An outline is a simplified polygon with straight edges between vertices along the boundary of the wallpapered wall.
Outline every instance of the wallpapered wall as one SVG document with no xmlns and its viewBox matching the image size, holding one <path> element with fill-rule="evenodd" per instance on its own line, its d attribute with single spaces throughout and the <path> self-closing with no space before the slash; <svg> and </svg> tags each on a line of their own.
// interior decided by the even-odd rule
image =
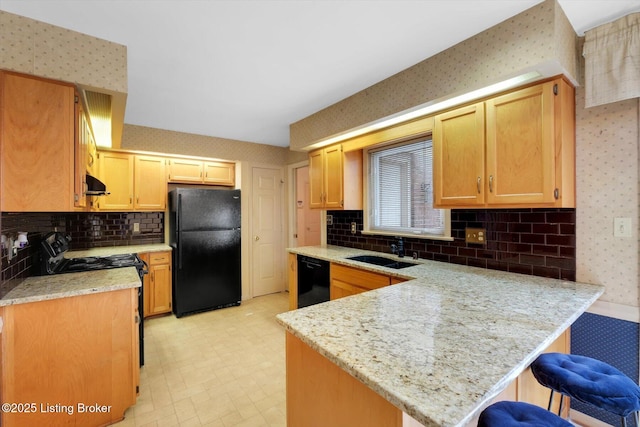
<svg viewBox="0 0 640 427">
<path fill-rule="evenodd" d="M 472 91 L 533 69 L 553 67 L 559 75 L 563 69 L 573 78 L 577 76 L 576 35 L 564 13 L 555 0 L 547 0 L 495 26 L 370 87 L 291 125 L 291 148 L 296 151 L 323 138 L 346 131 L 418 105 L 447 97 Z"/>
<path fill-rule="evenodd" d="M 185 133 L 146 127 L 125 124 L 123 133 L 122 144 L 123 149 L 159 152 L 217 158 L 235 161 L 246 161 L 264 163 L 276 165 L 283 165 L 307 159 L 306 153 L 292 152 L 287 148 L 220 138 Z"/>
<path fill-rule="evenodd" d="M 0 11 L 0 68 L 109 90 L 123 93 L 127 93 L 127 50 L 126 46 L 6 12 Z"/>
<path fill-rule="evenodd" d="M 584 87 L 576 90 L 576 135 L 577 221 L 576 225 L 577 245 L 577 280 L 590 283 L 605 284 L 606 290 L 601 300 L 636 307 L 640 307 L 640 289 L 638 229 L 640 191 L 638 146 L 640 139 L 640 101 L 636 99 L 585 109 L 584 104 Z M 616 217 L 632 218 L 633 228 L 632 238 L 613 237 L 613 222 Z"/>
</svg>

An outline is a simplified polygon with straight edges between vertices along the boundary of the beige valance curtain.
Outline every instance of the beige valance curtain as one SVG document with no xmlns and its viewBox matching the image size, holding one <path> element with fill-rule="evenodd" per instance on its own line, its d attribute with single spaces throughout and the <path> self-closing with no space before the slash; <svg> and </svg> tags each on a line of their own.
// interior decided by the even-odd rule
<svg viewBox="0 0 640 427">
<path fill-rule="evenodd" d="M 633 13 L 610 23 L 602 25 L 586 32 L 583 53 L 585 60 L 585 78 L 586 108 L 632 98 L 640 98 L 640 13 Z"/>
</svg>

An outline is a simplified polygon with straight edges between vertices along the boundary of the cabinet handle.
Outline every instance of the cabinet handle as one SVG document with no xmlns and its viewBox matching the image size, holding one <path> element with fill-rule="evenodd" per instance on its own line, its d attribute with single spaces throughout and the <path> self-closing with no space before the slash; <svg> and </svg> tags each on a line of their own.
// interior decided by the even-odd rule
<svg viewBox="0 0 640 427">
<path fill-rule="evenodd" d="M 155 280 L 155 272 L 152 272 L 151 275 L 151 282 L 154 282 Z"/>
<path fill-rule="evenodd" d="M 555 189 L 554 190 L 554 197 L 557 201 L 559 198 L 559 189 L 557 188 Z"/>
<path fill-rule="evenodd" d="M 481 192 L 481 178 L 479 175 L 477 178 L 477 191 L 479 195 Z"/>
<path fill-rule="evenodd" d="M 130 199 L 129 204 L 132 204 L 133 203 L 132 198 L 130 195 Z"/>
<path fill-rule="evenodd" d="M 490 192 L 493 192 L 493 175 L 490 175 L 489 180 L 489 188 Z"/>
</svg>

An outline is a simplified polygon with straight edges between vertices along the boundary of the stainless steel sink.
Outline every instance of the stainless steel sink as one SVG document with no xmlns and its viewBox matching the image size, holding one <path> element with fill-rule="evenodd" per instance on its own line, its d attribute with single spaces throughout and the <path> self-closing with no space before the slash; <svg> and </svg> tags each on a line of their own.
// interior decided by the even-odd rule
<svg viewBox="0 0 640 427">
<path fill-rule="evenodd" d="M 396 260 L 384 257 L 371 255 L 363 255 L 361 256 L 356 256 L 347 258 L 347 259 L 362 262 L 395 269 L 400 269 L 417 265 L 418 264 L 401 261 Z"/>
</svg>

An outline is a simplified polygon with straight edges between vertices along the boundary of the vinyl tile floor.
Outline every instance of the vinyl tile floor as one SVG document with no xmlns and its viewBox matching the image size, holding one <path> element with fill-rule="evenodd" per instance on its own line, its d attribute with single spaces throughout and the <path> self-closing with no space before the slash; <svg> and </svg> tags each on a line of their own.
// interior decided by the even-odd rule
<svg viewBox="0 0 640 427">
<path fill-rule="evenodd" d="M 247 300 L 238 306 L 177 318 L 173 315 L 145 320 L 145 365 L 141 368 L 140 391 L 136 404 L 126 411 L 124 420 L 114 425 L 118 427 L 150 427 L 177 426 L 236 427 L 285 426 L 285 330 L 276 322 L 275 315 L 288 310 L 288 293 L 278 293 Z"/>
</svg>

